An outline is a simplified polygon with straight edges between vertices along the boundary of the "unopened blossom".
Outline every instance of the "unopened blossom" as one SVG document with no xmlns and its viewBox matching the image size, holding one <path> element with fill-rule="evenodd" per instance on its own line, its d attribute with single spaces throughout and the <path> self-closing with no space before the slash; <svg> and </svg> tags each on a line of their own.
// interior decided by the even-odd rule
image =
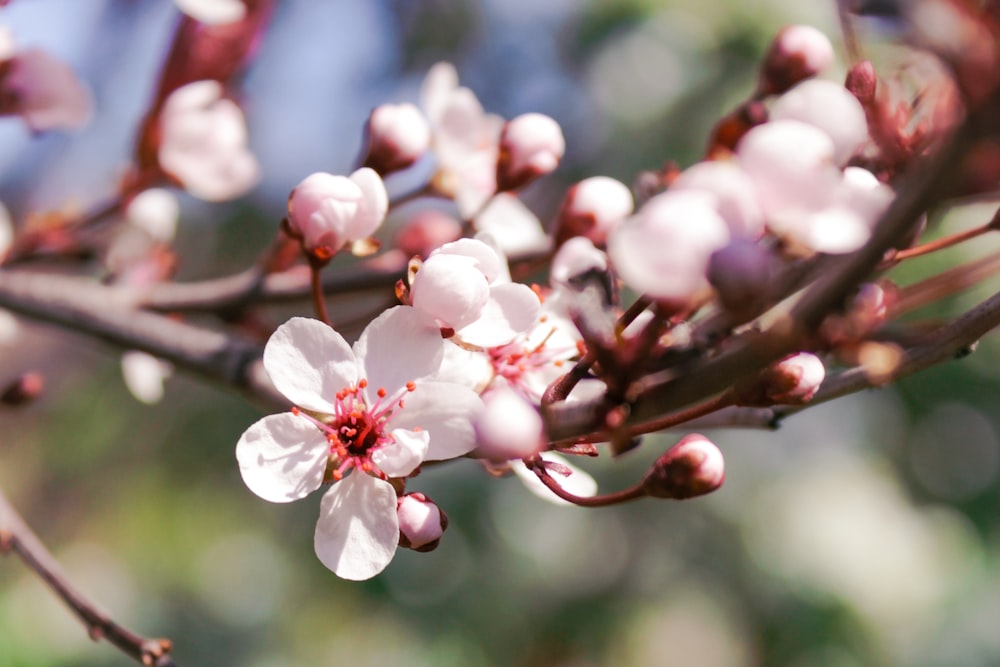
<svg viewBox="0 0 1000 667">
<path fill-rule="evenodd" d="M 544 429 L 542 419 L 537 409 L 522 396 L 505 385 L 502 384 L 484 393 L 483 398 L 485 408 L 476 421 L 477 447 L 482 456 L 493 461 L 504 461 L 512 459 L 522 459 L 537 453 L 544 443 Z"/>
<path fill-rule="evenodd" d="M 126 221 L 134 227 L 142 230 L 154 241 L 165 243 L 172 241 L 175 236 L 180 212 L 180 206 L 176 196 L 169 190 L 162 188 L 149 188 L 136 195 L 127 205 L 124 212 Z"/>
<path fill-rule="evenodd" d="M 764 215 L 752 180 L 735 161 L 712 160 L 697 163 L 681 172 L 670 186 L 672 191 L 691 190 L 702 190 L 712 193 L 717 198 L 716 209 L 720 215 L 726 222 L 733 236 L 756 240 L 764 233 Z"/>
<path fill-rule="evenodd" d="M 449 459 L 466 453 L 474 447 L 475 435 L 471 425 L 483 403 L 468 387 L 435 381 L 447 341 L 427 334 L 420 317 L 412 308 L 400 306 L 384 312 L 367 327 L 352 349 L 338 333 L 320 321 L 294 317 L 276 330 L 265 347 L 263 364 L 275 387 L 296 406 L 291 412 L 267 416 L 248 428 L 237 444 L 236 453 L 243 479 L 252 492 L 273 503 L 299 500 L 329 482 L 336 482 L 324 496 L 315 535 L 315 547 L 318 558 L 342 579 L 368 579 L 381 571 L 393 558 L 400 536 L 396 491 L 388 479 L 408 477 L 425 460 Z"/>
<path fill-rule="evenodd" d="M 19 407 L 32 403 L 41 396 L 45 388 L 45 377 L 37 371 L 28 371 L 19 376 L 0 389 L 0 404 L 7 406 Z"/>
<path fill-rule="evenodd" d="M 788 356 L 770 366 L 755 377 L 747 380 L 736 388 L 737 404 L 748 406 L 767 406 L 777 404 L 804 404 L 811 400 L 819 389 L 825 377 L 825 365 L 815 354 L 808 352 L 802 352 Z"/>
<path fill-rule="evenodd" d="M 643 480 L 643 487 L 647 495 L 660 498 L 685 499 L 707 494 L 721 487 L 725 478 L 724 458 L 718 447 L 704 436 L 699 434 L 688 434 L 656 461 Z"/>
<path fill-rule="evenodd" d="M 550 246 L 550 240 L 544 231 L 538 218 L 517 196 L 509 193 L 501 193 L 494 196 L 475 218 L 473 222 L 476 231 L 490 236 L 500 251 L 511 257 L 518 257 L 545 252 Z"/>
<path fill-rule="evenodd" d="M 485 113 L 478 99 L 470 89 L 458 85 L 458 76 L 453 64 L 441 62 L 431 67 L 423 83 L 421 91 L 421 104 L 428 118 L 432 134 L 432 148 L 438 164 L 438 171 L 434 179 L 435 186 L 446 195 L 453 197 L 462 217 L 467 218 L 476 213 L 496 191 L 496 167 L 499 150 L 499 138 L 503 120 L 498 116 Z"/>
<path fill-rule="evenodd" d="M 628 286 L 653 298 L 678 303 L 686 302 L 708 288 L 706 273 L 711 254 L 726 244 L 730 237 L 728 226 L 716 209 L 717 199 L 708 192 L 692 190 L 662 193 L 648 201 L 635 215 L 620 226 L 609 238 L 608 253 L 616 270 Z"/>
<path fill-rule="evenodd" d="M 715 289 L 721 303 L 730 311 L 737 312 L 754 309 L 764 305 L 776 266 L 776 260 L 771 251 L 763 245 L 744 238 L 734 238 L 729 244 L 713 253 L 709 262 L 708 279 Z"/>
<path fill-rule="evenodd" d="M 440 510 L 439 506 L 422 493 L 417 492 L 406 494 L 399 498 L 397 504 L 397 514 L 399 525 L 399 546 L 421 552 L 433 551 L 437 546 L 448 524 L 448 519 L 444 512 Z"/>
<path fill-rule="evenodd" d="M 207 201 L 222 201 L 240 196 L 254 186 L 259 178 L 259 165 L 247 146 L 247 130 L 242 111 L 236 103 L 223 97 L 223 88 L 217 81 L 205 80 L 188 84 L 171 93 L 164 105 L 159 118 L 161 137 L 158 153 L 159 163 L 163 170 L 179 181 L 191 195 Z"/>
<path fill-rule="evenodd" d="M 56 129 L 74 129 L 86 124 L 92 113 L 91 93 L 81 82 L 69 66 L 44 50 L 33 48 L 17 52 L 7 30 L 2 40 L 7 43 L 0 54 L 0 115 L 16 114 L 21 116 L 32 131 L 39 132 Z"/>
<path fill-rule="evenodd" d="M 381 177 L 373 170 L 364 166 L 347 177 L 320 172 L 312 174 L 299 183 L 291 193 L 288 200 L 288 223 L 293 234 L 300 238 L 306 251 L 321 259 L 329 259 L 344 247 L 369 238 L 383 222 L 388 208 L 388 196 Z"/>
<path fill-rule="evenodd" d="M 513 190 L 524 186 L 534 180 L 555 170 L 562 158 L 566 148 L 565 141 L 560 127 L 554 119 L 539 113 L 526 113 L 509 120 L 503 127 L 500 137 L 500 150 L 497 165 L 497 190 L 502 191 Z"/>
<path fill-rule="evenodd" d="M 173 0 L 180 10 L 192 18 L 207 25 L 218 25 L 230 23 L 243 19 L 246 14 L 246 5 L 244 0 Z"/>
<path fill-rule="evenodd" d="M 574 236 L 583 236 L 591 240 L 594 244 L 603 246 L 607 241 L 608 234 L 632 213 L 634 208 L 634 201 L 631 191 L 626 185 L 615 179 L 604 176 L 595 176 L 580 181 L 567 190 L 556 219 L 556 235 L 557 243 L 562 243 Z"/>
<path fill-rule="evenodd" d="M 768 94 L 780 94 L 803 80 L 817 75 L 829 68 L 834 59 L 834 50 L 829 38 L 817 29 L 807 25 L 794 25 L 783 28 L 774 39 L 765 58 L 761 74 L 764 92 Z"/>
<path fill-rule="evenodd" d="M 864 110 L 857 98 L 841 84 L 824 80 L 812 79 L 799 84 L 778 98 L 771 110 L 771 121 L 794 120 L 810 124 L 824 131 L 833 141 L 833 160 L 838 165 L 844 165 L 861 146 L 869 140 L 867 121 Z"/>
<path fill-rule="evenodd" d="M 412 306 L 435 326 L 452 331 L 463 343 L 484 348 L 507 344 L 533 324 L 539 308 L 539 298 L 528 286 L 510 282 L 506 264 L 497 252 L 486 243 L 475 239 L 461 239 L 442 246 L 432 253 L 415 274 L 410 287 Z"/>
<path fill-rule="evenodd" d="M 384 104 L 377 107 L 370 114 L 366 128 L 367 150 L 363 165 L 371 168 L 383 175 L 409 167 L 427 151 L 431 140 L 431 132 L 427 121 L 419 109 L 413 104 Z"/>
<path fill-rule="evenodd" d="M 559 249 L 553 257 L 550 271 L 550 280 L 555 285 L 568 285 L 572 279 L 590 271 L 606 271 L 608 267 L 607 255 L 599 249 L 587 237 L 573 237 L 566 241 Z"/>
</svg>

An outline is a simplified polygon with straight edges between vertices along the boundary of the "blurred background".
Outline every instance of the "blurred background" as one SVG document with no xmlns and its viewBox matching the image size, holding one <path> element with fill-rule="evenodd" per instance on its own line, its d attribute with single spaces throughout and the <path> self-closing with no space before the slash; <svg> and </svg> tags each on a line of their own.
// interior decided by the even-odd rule
<svg viewBox="0 0 1000 667">
<path fill-rule="evenodd" d="M 311 547 L 319 496 L 284 507 L 263 502 L 244 488 L 235 464 L 234 443 L 260 413 L 227 390 L 174 375 L 160 404 L 143 405 L 131 397 L 121 379 L 118 351 L 44 327 L 27 325 L 19 343 L 0 354 L 2 377 L 39 367 L 49 380 L 45 398 L 25 410 L 0 412 L 0 484 L 78 584 L 119 621 L 144 635 L 170 637 L 180 666 L 303 667 L 312 665 L 747 666 L 830 667 L 1000 665 L 1000 442 L 1000 343 L 988 336 L 973 355 L 883 389 L 822 405 L 789 419 L 778 432 L 728 431 L 711 434 L 727 456 L 727 485 L 707 498 L 678 503 L 648 501 L 600 510 L 555 507 L 529 494 L 515 478 L 491 479 L 468 460 L 426 470 L 409 488 L 429 494 L 450 516 L 450 527 L 437 552 L 400 551 L 384 575 L 362 584 L 340 581 L 318 562 Z M 839 43 L 833 2 L 702 0 L 381 0 L 369 2 L 279 0 L 274 20 L 244 81 L 242 100 L 264 180 L 241 202 L 211 205 L 185 198 L 178 244 L 181 280 L 223 275 L 250 264 L 272 239 L 290 188 L 313 170 L 348 173 L 359 149 L 366 115 L 378 102 L 416 101 L 422 76 L 436 60 L 451 60 L 488 110 L 508 117 L 528 111 L 548 113 L 562 124 L 569 150 L 563 167 L 524 195 L 543 221 L 552 215 L 567 184 L 600 173 L 631 183 L 640 170 L 697 161 L 713 122 L 752 90 L 757 62 L 778 28 L 799 21 L 817 26 Z M 0 197 L 18 221 L 32 209 L 95 205 L 114 192 L 179 14 L 169 0 L 15 0 L 0 16 L 23 46 L 41 46 L 69 61 L 93 89 L 97 114 L 81 132 L 33 137 L 17 119 L 0 120 Z M 0 667 L 132 665 L 106 644 L 92 643 L 77 622 L 17 559 L 0 559 Z M 632 483 L 681 433 L 649 436 L 644 447 L 619 459 L 582 462 L 609 491 Z M 998 248 L 979 242 L 910 263 L 896 277 L 904 283 Z M 980 206 L 931 221 L 932 236 L 983 223 L 994 209 Z M 998 288 L 995 283 L 924 310 L 921 319 L 955 315 Z M 895 27 L 885 21 L 860 24 L 867 44 L 890 41 Z M 898 54 L 883 44 L 872 51 L 886 63 Z M 309 312 L 305 303 L 268 317 Z M 389 190 L 406 190 L 405 177 Z"/>
</svg>

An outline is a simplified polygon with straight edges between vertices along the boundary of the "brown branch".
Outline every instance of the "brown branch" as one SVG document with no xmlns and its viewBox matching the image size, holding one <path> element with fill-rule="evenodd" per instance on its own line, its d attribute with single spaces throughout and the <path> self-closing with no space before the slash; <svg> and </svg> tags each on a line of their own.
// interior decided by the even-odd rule
<svg viewBox="0 0 1000 667">
<path fill-rule="evenodd" d="M 262 366 L 260 347 L 253 342 L 138 309 L 141 298 L 131 291 L 123 288 L 98 285 L 87 279 L 38 273 L 22 270 L 0 271 L 0 306 L 30 318 L 57 325 L 66 330 L 82 333 L 124 349 L 137 349 L 151 354 L 202 377 L 236 389 L 271 408 L 287 408 L 288 404 L 272 386 Z"/>
<path fill-rule="evenodd" d="M 71 583 L 56 560 L 0 491 L 0 554 L 16 553 L 70 609 L 84 625 L 88 634 L 94 641 L 105 640 L 136 661 L 148 667 L 177 667 L 169 653 L 173 645 L 169 639 L 152 639 L 141 636 L 116 623 L 110 616 L 102 611 Z"/>
</svg>

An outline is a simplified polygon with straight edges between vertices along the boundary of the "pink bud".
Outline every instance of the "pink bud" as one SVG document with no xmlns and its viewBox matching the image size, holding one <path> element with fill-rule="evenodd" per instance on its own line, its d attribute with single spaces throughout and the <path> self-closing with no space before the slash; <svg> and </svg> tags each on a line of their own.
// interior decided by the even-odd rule
<svg viewBox="0 0 1000 667">
<path fill-rule="evenodd" d="M 346 245 L 370 237 L 382 223 L 388 208 L 388 197 L 382 180 L 371 168 L 362 168 L 347 177 L 318 172 L 307 177 L 290 194 L 288 204 L 288 221 L 291 232 L 301 239 L 305 249 L 319 259 L 329 259 Z"/>
<path fill-rule="evenodd" d="M 514 459 L 521 459 L 537 453 L 543 444 L 543 423 L 540 414 L 528 401 L 511 389 L 504 386 L 487 392 L 483 397 L 485 409 L 479 416 L 475 423 L 479 451 L 485 458 L 496 461 L 504 461 Z"/>
<path fill-rule="evenodd" d="M 367 152 L 363 165 L 370 168 L 383 175 L 409 167 L 426 152 L 430 144 L 431 134 L 429 126 L 425 118 L 418 108 L 412 104 L 384 104 L 375 108 L 370 115 L 366 129 L 368 145 Z"/>
<path fill-rule="evenodd" d="M 718 447 L 701 434 L 689 434 L 682 439 L 655 462 L 643 480 L 643 487 L 647 495 L 658 498 L 685 499 L 707 494 L 721 487 L 725 477 L 724 457 Z"/>
<path fill-rule="evenodd" d="M 851 67 L 846 76 L 845 88 L 855 96 L 863 106 L 867 107 L 876 101 L 877 77 L 873 64 L 868 60 L 862 61 Z"/>
<path fill-rule="evenodd" d="M 814 353 L 801 352 L 787 357 L 766 369 L 755 378 L 736 388 L 737 404 L 747 406 L 767 406 L 777 404 L 804 404 L 811 400 L 819 389 L 825 377 L 825 365 Z"/>
<path fill-rule="evenodd" d="M 90 93 L 66 64 L 40 49 L 29 49 L 15 54 L 3 63 L 0 69 L 0 114 L 20 114 L 32 131 L 39 132 L 54 129 L 75 129 L 85 124 L 90 118 L 92 106 Z"/>
<path fill-rule="evenodd" d="M 565 151 L 565 141 L 558 123 L 550 117 L 537 113 L 527 113 L 508 121 L 504 126 L 500 138 L 500 153 L 497 163 L 496 178 L 498 191 L 505 191 L 517 189 L 537 178 L 555 170 Z"/>
<path fill-rule="evenodd" d="M 615 179 L 603 176 L 597 176 L 582 180 L 567 191 L 556 220 L 556 240 L 560 245 L 573 236 L 583 236 L 589 239 L 596 245 L 602 245 L 606 243 L 608 233 L 632 213 L 634 206 L 633 196 L 628 187 Z"/>
<path fill-rule="evenodd" d="M 436 209 L 425 209 L 412 215 L 395 236 L 395 246 L 409 257 L 416 255 L 426 259 L 431 252 L 446 243 L 454 241 L 461 237 L 461 223 L 454 217 Z"/>
<path fill-rule="evenodd" d="M 449 524 L 446 514 L 432 501 L 425 494 L 417 492 L 406 494 L 397 500 L 397 514 L 400 532 L 399 546 L 421 552 L 428 552 L 436 549 L 444 532 Z"/>
<path fill-rule="evenodd" d="M 769 250 L 754 242 L 737 238 L 711 256 L 709 263 L 708 279 L 716 290 L 720 301 L 729 311 L 740 312 L 763 305 L 767 295 L 775 262 L 774 258 Z"/>
<path fill-rule="evenodd" d="M 32 402 L 38 398 L 44 390 L 45 383 L 44 378 L 39 372 L 31 371 L 23 374 L 10 383 L 0 391 L 0 403 L 10 406 L 21 406 Z"/>
<path fill-rule="evenodd" d="M 802 25 L 794 25 L 782 29 L 775 38 L 771 45 L 764 62 L 761 73 L 761 88 L 765 94 L 780 94 L 805 79 L 819 74 L 832 64 L 834 57 L 833 47 L 829 39 L 821 32 L 813 27 Z"/>
</svg>

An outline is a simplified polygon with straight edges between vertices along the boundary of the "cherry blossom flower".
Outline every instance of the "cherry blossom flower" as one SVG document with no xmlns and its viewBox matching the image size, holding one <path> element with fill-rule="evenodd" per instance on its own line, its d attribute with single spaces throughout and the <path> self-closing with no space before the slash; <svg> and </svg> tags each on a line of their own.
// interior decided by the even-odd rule
<svg viewBox="0 0 1000 667">
<path fill-rule="evenodd" d="M 520 333 L 529 329 L 536 318 L 540 306 L 538 296 L 527 286 L 510 282 L 506 264 L 499 254 L 487 244 L 477 239 L 462 239 L 442 246 L 433 252 L 413 276 L 410 291 L 412 305 L 434 326 L 451 330 L 463 343 L 483 348 L 495 347 L 509 343 Z"/>
<path fill-rule="evenodd" d="M 194 196 L 208 201 L 223 201 L 242 195 L 255 185 L 259 177 L 259 165 L 247 146 L 247 131 L 242 111 L 236 103 L 223 97 L 223 88 L 217 81 L 205 80 L 188 84 L 172 92 L 165 103 L 160 116 L 161 142 L 158 151 L 159 165 L 169 174 L 178 180 L 187 191 Z"/>
<path fill-rule="evenodd" d="M 337 482 L 324 494 L 314 539 L 318 558 L 340 577 L 357 580 L 371 578 L 391 561 L 400 538 L 396 491 L 388 479 L 408 476 L 425 460 L 449 459 L 469 452 L 476 443 L 472 423 L 483 404 L 477 395 L 465 387 L 435 380 L 447 341 L 427 334 L 416 310 L 400 305 L 383 313 L 367 327 L 352 349 L 340 335 L 319 321 L 294 317 L 276 330 L 265 347 L 264 367 L 278 390 L 297 406 L 290 412 L 265 417 L 248 428 L 237 443 L 236 454 L 244 481 L 253 493 L 271 502 L 289 502 L 303 498 L 327 482 Z"/>
<path fill-rule="evenodd" d="M 478 99 L 470 89 L 458 85 L 458 76 L 453 64 L 442 62 L 434 65 L 428 72 L 421 89 L 421 104 L 429 119 L 432 133 L 432 147 L 438 163 L 438 172 L 433 181 L 440 191 L 453 197 L 463 219 L 472 217 L 496 191 L 496 168 L 499 151 L 499 139 L 503 121 L 499 116 L 485 113 Z"/>
<path fill-rule="evenodd" d="M 10 31 L 0 27 L 0 93 L 0 115 L 17 114 L 21 116 L 32 131 L 39 132 L 56 129 L 75 129 L 85 124 L 93 112 L 90 92 L 67 65 L 44 50 L 32 48 L 17 52 Z"/>
<path fill-rule="evenodd" d="M 552 243 L 545 233 L 538 218 L 525 206 L 517 196 L 507 193 L 501 193 L 494 196 L 474 219 L 474 227 L 480 233 L 489 235 L 495 242 L 499 250 L 509 257 L 518 257 L 545 252 Z"/>
<path fill-rule="evenodd" d="M 726 244 L 730 237 L 729 229 L 716 208 L 717 198 L 705 191 L 683 190 L 678 192 L 669 191 L 652 198 L 631 218 L 616 229 L 609 239 L 608 253 L 621 278 L 632 288 L 653 298 L 673 302 L 685 302 L 709 287 L 706 275 L 711 254 Z"/>
<path fill-rule="evenodd" d="M 733 236 L 757 240 L 764 232 L 764 217 L 753 182 L 747 174 L 733 161 L 714 160 L 696 163 L 682 172 L 671 185 L 671 191 L 692 190 L 703 190 L 711 193 L 717 197 L 716 210 L 726 222 Z"/>
<path fill-rule="evenodd" d="M 370 114 L 366 129 L 368 146 L 363 166 L 369 167 L 383 175 L 409 167 L 427 151 L 431 140 L 430 128 L 425 118 L 414 104 L 384 104 L 377 107 Z"/>
<path fill-rule="evenodd" d="M 867 122 L 864 110 L 857 98 L 842 85 L 830 81 L 811 79 L 799 84 L 777 99 L 771 111 L 770 117 L 772 121 L 793 120 L 804 122 L 819 128 L 832 139 L 834 151 L 833 158 L 836 165 L 844 165 L 851 157 L 869 138 Z"/>
<path fill-rule="evenodd" d="M 207 25 L 218 25 L 236 22 L 244 18 L 246 14 L 246 6 L 244 0 L 174 0 L 179 9 L 192 18 Z"/>
<path fill-rule="evenodd" d="M 524 186 L 539 177 L 555 170 L 562 158 L 566 147 L 561 129 L 554 119 L 539 113 L 527 113 L 516 117 L 505 124 L 501 132 L 497 168 L 497 189 L 501 191 L 513 190 Z"/>
<path fill-rule="evenodd" d="M 329 259 L 346 245 L 357 244 L 369 238 L 383 222 L 388 208 L 388 196 L 381 177 L 371 168 L 363 167 L 347 177 L 318 172 L 306 177 L 290 194 L 288 202 L 288 222 L 293 233 L 302 239 L 302 243 L 307 251 L 322 259 Z"/>
</svg>

